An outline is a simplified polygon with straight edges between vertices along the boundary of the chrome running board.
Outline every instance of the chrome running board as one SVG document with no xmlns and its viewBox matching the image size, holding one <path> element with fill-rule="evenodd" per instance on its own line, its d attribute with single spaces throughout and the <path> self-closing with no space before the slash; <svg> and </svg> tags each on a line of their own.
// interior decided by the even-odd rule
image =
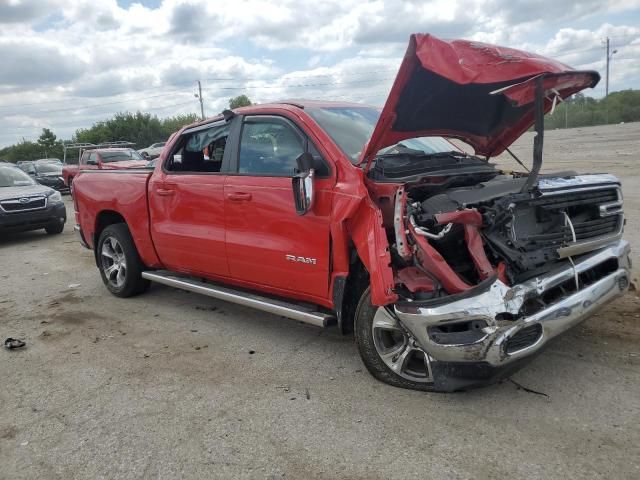
<svg viewBox="0 0 640 480">
<path fill-rule="evenodd" d="M 296 320 L 313 325 L 325 328 L 335 322 L 335 317 L 331 314 L 314 311 L 312 307 L 307 307 L 246 292 L 187 277 L 182 277 L 167 271 L 146 271 L 141 273 L 143 278 L 169 286 L 257 309 L 266 312 Z"/>
</svg>

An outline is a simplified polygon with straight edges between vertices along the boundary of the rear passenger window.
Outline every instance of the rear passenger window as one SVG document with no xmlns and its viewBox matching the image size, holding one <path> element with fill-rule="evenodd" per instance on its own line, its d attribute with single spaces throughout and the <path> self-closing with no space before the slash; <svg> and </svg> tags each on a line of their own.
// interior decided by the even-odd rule
<svg viewBox="0 0 640 480">
<path fill-rule="evenodd" d="M 216 173 L 221 171 L 224 154 L 229 133 L 230 125 L 226 123 L 225 124 L 213 126 L 210 128 L 192 133 L 187 133 L 181 141 L 182 146 L 169 160 L 166 166 L 167 171 L 194 172 L 203 172 Z"/>
<path fill-rule="evenodd" d="M 273 119 L 264 119 L 253 118 L 245 120 L 242 130 L 240 145 L 238 173 L 244 174 L 274 176 L 284 176 L 291 177 L 297 172 L 297 165 L 296 160 L 304 151 L 304 140 L 293 128 L 284 122 Z"/>
</svg>

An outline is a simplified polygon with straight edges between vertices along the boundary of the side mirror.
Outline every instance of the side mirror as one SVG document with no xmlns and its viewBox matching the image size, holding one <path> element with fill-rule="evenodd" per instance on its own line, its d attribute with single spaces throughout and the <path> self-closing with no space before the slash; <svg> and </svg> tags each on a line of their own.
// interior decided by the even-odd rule
<svg viewBox="0 0 640 480">
<path fill-rule="evenodd" d="M 309 153 L 303 153 L 296 159 L 299 173 L 293 176 L 292 180 L 292 184 L 296 213 L 299 215 L 303 215 L 309 211 L 313 206 L 314 194 L 314 170 L 313 165 L 314 161 L 313 156 Z"/>
</svg>

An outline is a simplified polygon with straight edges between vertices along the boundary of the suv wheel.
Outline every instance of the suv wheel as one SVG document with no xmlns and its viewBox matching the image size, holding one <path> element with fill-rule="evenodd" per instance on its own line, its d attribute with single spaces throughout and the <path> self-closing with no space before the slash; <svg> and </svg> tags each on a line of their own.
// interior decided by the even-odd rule
<svg viewBox="0 0 640 480">
<path fill-rule="evenodd" d="M 419 347 L 411 335 L 398 321 L 392 314 L 383 307 L 378 307 L 371 304 L 369 287 L 360 298 L 356 311 L 354 322 L 355 337 L 361 357 L 366 367 L 373 376 L 383 382 L 398 387 L 418 390 L 429 391 L 434 389 L 429 359 L 427 354 Z"/>
<path fill-rule="evenodd" d="M 122 223 L 110 225 L 103 230 L 99 238 L 96 252 L 99 268 L 103 282 L 112 294 L 121 297 L 128 297 L 144 292 L 148 287 L 150 282 L 141 276 L 144 267 L 140 259 L 127 226 Z"/>
<path fill-rule="evenodd" d="M 57 221 L 53 222 L 45 227 L 45 230 L 47 234 L 52 235 L 59 234 L 63 232 L 65 223 L 64 221 L 56 220 Z"/>
</svg>

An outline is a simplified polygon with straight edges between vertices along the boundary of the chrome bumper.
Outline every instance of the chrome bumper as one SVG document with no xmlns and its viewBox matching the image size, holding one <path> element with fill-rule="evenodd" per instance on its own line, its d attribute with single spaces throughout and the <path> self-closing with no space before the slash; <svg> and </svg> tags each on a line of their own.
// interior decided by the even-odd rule
<svg viewBox="0 0 640 480">
<path fill-rule="evenodd" d="M 576 260 L 574 268 L 569 266 L 529 280 L 512 288 L 497 280 L 481 293 L 446 303 L 441 303 L 431 306 L 427 303 L 405 303 L 394 306 L 395 313 L 400 321 L 412 334 L 422 349 L 436 362 L 483 362 L 495 367 L 501 367 L 531 355 L 539 350 L 550 340 L 584 320 L 605 304 L 624 294 L 628 287 L 630 275 L 629 243 L 622 239 L 608 246 Z M 551 289 L 574 279 L 575 275 L 592 269 L 613 259 L 617 260 L 617 269 L 605 275 L 574 293 L 561 297 L 530 316 L 521 317 L 520 313 L 524 303 L 530 298 L 539 297 Z M 457 344 L 438 343 L 429 334 L 429 328 L 469 320 L 478 320 L 487 324 L 473 343 Z M 510 339 L 522 329 L 537 324 L 541 326 L 538 338 L 531 344 L 517 350 L 508 352 L 506 346 Z M 517 320 L 504 320 L 505 316 Z"/>
</svg>

